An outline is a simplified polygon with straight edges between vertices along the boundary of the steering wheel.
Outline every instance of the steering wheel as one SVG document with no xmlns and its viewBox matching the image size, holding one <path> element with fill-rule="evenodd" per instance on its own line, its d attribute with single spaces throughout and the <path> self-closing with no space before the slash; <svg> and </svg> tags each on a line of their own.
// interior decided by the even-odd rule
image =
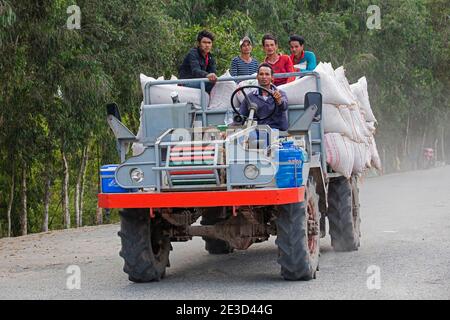
<svg viewBox="0 0 450 320">
<path fill-rule="evenodd" d="M 272 92 L 269 90 L 260 86 L 256 85 L 245 85 L 247 86 L 243 86 L 236 89 L 231 96 L 231 105 L 235 113 L 241 117 L 241 118 L 245 118 L 234 105 L 234 98 L 236 94 L 241 90 L 247 103 L 249 108 L 252 103 L 244 90 L 245 89 L 250 88 L 254 88 L 262 90 L 268 93 L 273 99 L 275 102 L 275 99 Z M 263 118 L 259 118 L 257 114 L 257 109 L 255 112 L 255 116 L 257 120 L 264 120 L 269 118 L 272 117 L 276 110 L 276 105 L 275 105 L 271 113 L 267 116 Z"/>
</svg>

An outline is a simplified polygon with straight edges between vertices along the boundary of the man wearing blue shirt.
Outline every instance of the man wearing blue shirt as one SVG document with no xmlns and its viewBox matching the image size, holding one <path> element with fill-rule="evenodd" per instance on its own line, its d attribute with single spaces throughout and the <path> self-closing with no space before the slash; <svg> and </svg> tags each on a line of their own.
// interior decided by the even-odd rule
<svg viewBox="0 0 450 320">
<path fill-rule="evenodd" d="M 304 48 L 305 41 L 303 37 L 296 35 L 291 35 L 289 41 L 291 53 L 290 57 L 296 71 L 313 71 L 317 65 L 316 58 L 315 54 L 311 51 L 305 51 Z"/>
<path fill-rule="evenodd" d="M 288 118 L 287 114 L 288 106 L 288 100 L 285 92 L 277 89 L 277 87 L 272 84 L 274 78 L 273 75 L 274 73 L 272 67 L 266 63 L 262 63 L 258 68 L 257 78 L 259 86 L 260 86 L 272 92 L 273 98 L 265 91 L 256 89 L 248 95 L 249 100 L 258 106 L 256 114 L 259 118 L 264 118 L 271 114 L 275 108 L 276 110 L 271 117 L 263 120 L 259 120 L 258 124 L 262 125 L 263 124 L 269 125 L 273 129 L 277 129 L 285 132 L 288 128 Z M 249 116 L 249 111 L 248 104 L 245 98 L 240 105 L 240 113 L 244 116 Z"/>
</svg>

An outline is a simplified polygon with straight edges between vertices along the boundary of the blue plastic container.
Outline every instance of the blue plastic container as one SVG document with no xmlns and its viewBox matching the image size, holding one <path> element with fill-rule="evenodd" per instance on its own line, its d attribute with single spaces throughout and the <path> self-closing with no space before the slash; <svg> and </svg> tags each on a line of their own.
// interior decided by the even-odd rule
<svg viewBox="0 0 450 320">
<path fill-rule="evenodd" d="M 287 141 L 283 142 L 278 151 L 278 159 L 279 165 L 278 170 L 276 176 L 276 184 L 278 188 L 287 188 L 298 187 L 302 186 L 303 182 L 302 172 L 304 160 L 304 154 L 302 149 L 296 146 L 294 146 L 293 141 Z"/>
<path fill-rule="evenodd" d="M 102 166 L 100 170 L 101 182 L 101 187 L 102 193 L 126 193 L 131 191 L 128 189 L 123 188 L 118 185 L 115 179 L 115 172 L 118 166 L 119 165 L 112 164 L 110 165 L 106 165 Z"/>
</svg>

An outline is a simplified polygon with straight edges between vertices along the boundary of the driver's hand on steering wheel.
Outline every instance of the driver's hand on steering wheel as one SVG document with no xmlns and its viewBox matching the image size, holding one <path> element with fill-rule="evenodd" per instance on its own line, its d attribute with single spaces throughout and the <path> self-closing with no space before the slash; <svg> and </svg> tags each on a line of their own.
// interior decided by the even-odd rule
<svg viewBox="0 0 450 320">
<path fill-rule="evenodd" d="M 273 91 L 273 96 L 275 100 L 275 101 L 278 106 L 282 104 L 282 95 L 278 90 L 274 90 L 276 91 Z"/>
</svg>

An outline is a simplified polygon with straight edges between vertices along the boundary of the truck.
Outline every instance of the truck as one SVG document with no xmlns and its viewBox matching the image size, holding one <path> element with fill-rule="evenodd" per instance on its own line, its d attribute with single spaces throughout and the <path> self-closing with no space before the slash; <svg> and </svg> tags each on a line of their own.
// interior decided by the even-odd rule
<svg viewBox="0 0 450 320">
<path fill-rule="evenodd" d="M 235 99 L 236 94 L 248 100 L 247 90 L 266 90 L 258 86 L 239 86 L 231 97 L 229 109 L 210 110 L 205 99 L 205 84 L 209 79 L 165 80 L 146 82 L 144 89 L 144 97 L 141 109 L 141 132 L 137 137 L 121 121 L 117 104 L 108 104 L 107 121 L 115 136 L 120 160 L 110 173 L 109 180 L 119 189 L 113 190 L 105 186 L 98 195 L 98 206 L 107 209 L 120 208 L 121 256 L 124 260 L 124 271 L 132 282 L 161 281 L 170 265 L 169 256 L 173 248 L 171 243 L 189 241 L 195 236 L 202 237 L 209 254 L 229 254 L 236 250 L 246 250 L 253 244 L 269 240 L 270 236 L 276 236 L 275 244 L 278 248 L 278 262 L 281 267 L 281 277 L 286 280 L 314 280 L 319 269 L 320 241 L 329 232 L 334 251 L 356 251 L 360 245 L 360 216 L 358 176 L 347 178 L 327 167 L 324 137 L 320 75 L 314 72 L 275 73 L 275 77 L 315 77 L 316 91 L 306 93 L 304 105 L 288 105 L 289 129 L 284 132 L 273 130 L 268 126 L 258 124 L 258 108 L 249 101 L 249 116 L 241 115 Z M 151 86 L 182 84 L 200 82 L 201 103 L 179 102 L 174 93 L 172 104 L 151 104 Z M 128 151 L 132 143 L 141 143 L 143 148 L 141 153 L 128 157 Z M 287 147 L 300 156 L 281 161 L 280 156 Z M 241 81 L 255 78 L 255 76 L 221 77 L 218 81 Z M 281 167 L 285 178 L 293 177 L 294 184 L 283 185 L 279 182 Z M 231 108 L 234 116 L 233 123 L 224 124 L 224 119 Z"/>
</svg>

